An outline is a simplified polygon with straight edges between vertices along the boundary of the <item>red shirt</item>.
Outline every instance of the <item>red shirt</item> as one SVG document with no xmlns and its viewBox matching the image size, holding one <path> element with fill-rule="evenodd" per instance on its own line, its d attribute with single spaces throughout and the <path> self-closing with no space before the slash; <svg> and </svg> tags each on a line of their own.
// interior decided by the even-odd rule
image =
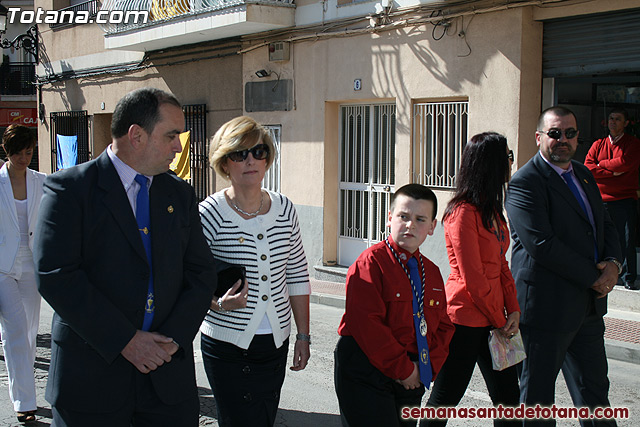
<svg viewBox="0 0 640 427">
<path fill-rule="evenodd" d="M 509 247 L 509 233 L 505 221 L 500 221 L 498 234 L 486 229 L 482 223 L 481 215 L 475 207 L 467 203 L 462 203 L 444 220 L 445 238 L 451 271 L 446 286 L 448 313 L 453 323 L 471 327 L 480 327 L 491 326 L 501 329 L 506 323 L 506 315 L 520 310 L 514 280 L 511 274 L 505 255 Z"/>
<path fill-rule="evenodd" d="M 346 284 L 346 309 L 337 332 L 342 336 L 352 336 L 373 365 L 385 375 L 393 379 L 406 379 L 412 373 L 414 366 L 407 353 L 418 354 L 417 344 L 414 326 L 412 301 L 413 291 L 408 277 L 384 242 L 380 242 L 364 251 L 349 269 Z M 448 345 L 455 329 L 447 315 L 443 281 L 438 267 L 417 251 L 411 254 L 399 247 L 389 238 L 390 243 L 405 264 L 412 255 L 420 256 L 424 265 L 426 280 L 424 300 L 424 310 L 427 323 L 427 339 L 434 380 L 448 354 Z"/>
<path fill-rule="evenodd" d="M 614 201 L 631 198 L 638 199 L 637 195 L 640 161 L 640 140 L 626 133 L 613 145 L 608 137 L 595 141 L 590 148 L 584 163 L 594 176 L 604 202 Z M 622 175 L 614 176 L 614 172 L 622 172 Z"/>
</svg>

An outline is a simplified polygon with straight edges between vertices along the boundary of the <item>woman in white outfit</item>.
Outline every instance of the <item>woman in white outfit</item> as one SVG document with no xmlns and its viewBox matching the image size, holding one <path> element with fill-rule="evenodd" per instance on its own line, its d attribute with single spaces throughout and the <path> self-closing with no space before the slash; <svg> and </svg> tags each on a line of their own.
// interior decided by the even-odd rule
<svg viewBox="0 0 640 427">
<path fill-rule="evenodd" d="M 33 237 L 45 175 L 27 168 L 32 158 L 36 143 L 35 137 L 27 127 L 19 125 L 11 125 L 4 132 L 2 142 L 8 160 L 0 169 L 0 331 L 9 381 L 9 394 L 20 422 L 35 422 L 36 402 L 34 371 L 35 353 L 41 300 L 37 289 L 32 252 Z"/>
</svg>

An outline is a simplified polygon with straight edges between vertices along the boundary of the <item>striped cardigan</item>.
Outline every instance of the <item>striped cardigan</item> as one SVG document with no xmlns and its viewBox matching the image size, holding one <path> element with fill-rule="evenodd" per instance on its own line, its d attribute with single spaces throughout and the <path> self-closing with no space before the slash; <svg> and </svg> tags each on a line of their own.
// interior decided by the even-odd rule
<svg viewBox="0 0 640 427">
<path fill-rule="evenodd" d="M 244 349 L 248 348 L 266 312 L 271 326 L 276 346 L 280 347 L 290 334 L 292 313 L 289 296 L 310 295 L 310 285 L 306 259 L 302 243 L 297 214 L 292 202 L 281 194 L 270 192 L 271 206 L 267 214 L 245 220 L 229 206 L 222 190 L 206 198 L 199 206 L 204 235 L 215 258 L 234 264 L 246 266 L 249 289 L 246 308 L 224 312 L 209 310 L 200 328 L 202 333 L 212 338 L 230 343 Z"/>
</svg>

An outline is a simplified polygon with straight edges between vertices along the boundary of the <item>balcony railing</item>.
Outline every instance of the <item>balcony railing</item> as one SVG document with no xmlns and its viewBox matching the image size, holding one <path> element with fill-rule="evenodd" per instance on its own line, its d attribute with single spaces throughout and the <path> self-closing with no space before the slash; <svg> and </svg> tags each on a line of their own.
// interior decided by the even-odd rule
<svg viewBox="0 0 640 427">
<path fill-rule="evenodd" d="M 49 24 L 50 28 L 59 28 L 76 25 L 77 21 L 77 17 L 81 15 L 86 15 L 87 21 L 92 22 L 100 9 L 101 5 L 100 1 L 96 0 L 91 0 L 58 10 L 59 18 L 56 23 Z M 84 12 L 81 14 L 77 12 Z"/>
<path fill-rule="evenodd" d="M 101 11 L 122 11 L 122 15 L 111 15 L 121 18 L 121 22 L 117 23 L 98 23 L 105 33 L 112 34 L 179 19 L 198 14 L 226 9 L 247 4 L 258 4 L 272 6 L 285 6 L 294 7 L 294 0 L 104 0 Z"/>
<path fill-rule="evenodd" d="M 3 62 L 0 68 L 0 95 L 36 95 L 35 76 L 35 63 L 29 62 Z"/>
</svg>

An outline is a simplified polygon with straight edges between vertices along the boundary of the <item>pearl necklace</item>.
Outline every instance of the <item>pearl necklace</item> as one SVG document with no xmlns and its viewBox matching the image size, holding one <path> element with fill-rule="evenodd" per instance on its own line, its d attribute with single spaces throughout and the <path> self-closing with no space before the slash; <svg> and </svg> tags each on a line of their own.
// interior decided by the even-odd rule
<svg viewBox="0 0 640 427">
<path fill-rule="evenodd" d="M 261 200 L 260 205 L 258 210 L 252 213 L 247 212 L 240 208 L 231 198 L 227 196 L 229 200 L 235 209 L 239 212 L 247 216 L 253 217 L 258 215 L 261 211 L 263 207 L 264 198 L 264 194 L 261 190 Z"/>
</svg>

